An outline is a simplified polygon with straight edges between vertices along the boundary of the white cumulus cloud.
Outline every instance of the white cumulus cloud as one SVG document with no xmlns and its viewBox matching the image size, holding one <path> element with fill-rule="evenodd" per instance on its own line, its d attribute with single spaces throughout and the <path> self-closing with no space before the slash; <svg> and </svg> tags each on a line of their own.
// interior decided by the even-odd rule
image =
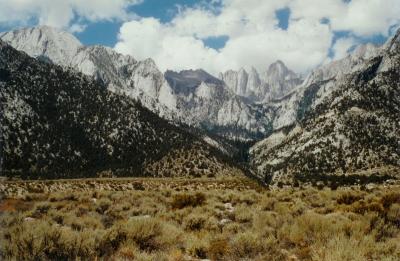
<svg viewBox="0 0 400 261">
<path fill-rule="evenodd" d="M 333 52 L 335 60 L 345 56 L 350 48 L 364 39 L 378 35 L 388 37 L 400 24 L 400 0 L 278 0 L 202 0 L 196 5 L 189 8 L 180 6 L 172 20 L 163 24 L 155 17 L 141 18 L 128 11 L 129 7 L 147 0 L 0 0 L 0 24 L 9 26 L 39 24 L 63 28 L 75 33 L 84 31 L 88 23 L 104 20 L 114 20 L 125 21 L 120 29 L 115 49 L 121 53 L 130 54 L 138 59 L 153 58 L 162 70 L 170 69 L 177 70 L 202 68 L 214 74 L 230 69 L 248 68 L 252 66 L 263 72 L 270 63 L 280 59 L 295 71 L 304 73 L 318 65 L 331 59 L 328 53 Z M 291 11 L 286 31 L 278 27 L 279 22 L 276 11 L 285 8 Z M 214 50 L 203 43 L 211 37 L 227 37 L 226 45 Z M 339 31 L 345 31 L 345 36 L 334 41 L 334 34 Z"/>
<path fill-rule="evenodd" d="M 341 38 L 336 41 L 332 48 L 334 55 L 333 60 L 335 60 L 343 58 L 348 55 L 349 50 L 353 47 L 358 43 L 356 39 L 352 37 L 348 37 L 344 38 Z"/>
<path fill-rule="evenodd" d="M 0 24 L 23 25 L 28 24 L 34 21 L 41 25 L 47 25 L 60 28 L 66 28 L 76 32 L 84 30 L 85 25 L 73 23 L 75 18 L 83 22 L 89 21 L 92 22 L 103 20 L 115 19 L 124 20 L 131 18 L 126 9 L 130 6 L 142 2 L 142 0 L 54 0 L 0 0 Z"/>
<path fill-rule="evenodd" d="M 280 1 L 242 0 L 220 0 L 221 7 L 217 8 L 213 5 L 209 8 L 203 5 L 190 8 L 181 8 L 174 18 L 169 23 L 161 23 L 153 18 L 145 18 L 124 23 L 119 34 L 119 41 L 115 47 L 117 51 L 140 58 L 152 57 L 162 70 L 170 69 L 177 70 L 203 68 L 214 74 L 229 69 L 247 68 L 253 66 L 262 71 L 266 69 L 269 64 L 279 59 L 284 61 L 290 68 L 303 73 L 330 59 L 328 55 L 332 47 L 335 60 L 344 57 L 352 46 L 358 43 L 356 38 L 367 37 L 378 34 L 387 36 L 391 27 L 399 24 L 400 0 L 354 0 L 350 1 L 336 0 L 284 0 Z M 203 42 L 208 37 L 229 36 L 225 46 L 217 50 L 205 46 Z M 290 8 L 290 17 L 287 30 L 279 29 L 276 11 L 283 8 Z M 350 36 L 337 40 L 333 44 L 333 36 L 336 31 L 348 31 Z"/>
</svg>

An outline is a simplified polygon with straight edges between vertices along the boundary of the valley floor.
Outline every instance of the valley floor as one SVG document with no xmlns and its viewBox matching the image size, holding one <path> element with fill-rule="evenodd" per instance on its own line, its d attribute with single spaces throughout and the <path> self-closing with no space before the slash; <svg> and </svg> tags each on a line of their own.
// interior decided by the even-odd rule
<svg viewBox="0 0 400 261">
<path fill-rule="evenodd" d="M 70 260 L 79 257 L 84 260 L 191 260 L 386 260 L 400 260 L 400 184 L 339 188 L 335 190 L 325 187 L 316 188 L 310 187 L 284 188 L 272 190 L 262 187 L 250 180 L 238 178 L 218 179 L 168 179 L 134 178 L 130 179 L 96 179 L 41 181 L 4 181 L 0 183 L 0 192 L 2 196 L 0 203 L 0 260 L 13 260 Z"/>
</svg>

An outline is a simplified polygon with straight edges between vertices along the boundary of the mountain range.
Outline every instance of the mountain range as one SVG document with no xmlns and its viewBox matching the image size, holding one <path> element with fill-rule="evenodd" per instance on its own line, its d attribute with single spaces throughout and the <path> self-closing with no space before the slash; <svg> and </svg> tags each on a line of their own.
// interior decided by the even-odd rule
<svg viewBox="0 0 400 261">
<path fill-rule="evenodd" d="M 155 176 L 159 177 L 182 176 L 203 176 L 207 175 L 243 173 L 228 157 L 205 141 L 204 137 L 195 135 L 169 123 L 127 96 L 108 91 L 105 85 L 81 73 L 30 57 L 24 53 L 18 51 L 0 40 L 0 98 L 2 106 L 2 115 L 0 119 L 3 141 L 2 145 L 3 173 L 8 176 L 18 176 L 26 178 L 61 178 L 102 176 Z"/>
<path fill-rule="evenodd" d="M 198 176 L 224 172 L 239 173 L 247 172 L 232 161 L 247 161 L 249 171 L 266 182 L 291 184 L 296 180 L 305 180 L 310 177 L 337 176 L 349 173 L 361 173 L 373 169 L 378 172 L 385 167 L 397 169 L 400 165 L 399 100 L 399 33 L 382 46 L 367 44 L 358 47 L 346 57 L 315 68 L 304 78 L 287 68 L 281 60 L 273 63 L 263 72 L 258 72 L 255 68 L 225 71 L 216 77 L 201 69 L 162 73 L 151 58 L 139 62 L 132 56 L 119 54 L 110 48 L 102 46 L 84 46 L 71 34 L 46 26 L 21 29 L 1 34 L 0 81 L 3 115 L 2 120 L 4 167 L 10 173 L 54 173 L 48 175 L 65 176 L 90 170 L 91 175 L 111 169 L 118 175 L 180 176 L 185 175 Z M 241 154 L 241 158 L 232 160 L 233 155 Z"/>
<path fill-rule="evenodd" d="M 329 177 L 342 176 L 342 181 L 348 175 L 353 173 L 368 175 L 389 170 L 399 176 L 400 153 L 400 30 L 393 38 L 380 48 L 370 45 L 360 47 L 351 55 L 342 60 L 334 62 L 328 66 L 324 66 L 313 71 L 306 81 L 307 84 L 298 89 L 294 95 L 302 94 L 298 104 L 297 117 L 298 121 L 277 131 L 251 148 L 251 160 L 259 175 L 269 182 L 279 182 L 292 184 L 296 180 L 317 180 L 322 178 L 328 181 L 333 181 Z"/>
<path fill-rule="evenodd" d="M 215 78 L 203 70 L 176 72 L 167 71 L 164 75 L 157 67 L 153 60 L 149 58 L 143 61 L 139 61 L 128 55 L 122 55 L 107 47 L 101 46 L 84 46 L 71 34 L 46 26 L 41 26 L 3 33 L 0 38 L 18 50 L 26 52 L 30 56 L 59 65 L 65 68 L 71 68 L 82 73 L 93 77 L 97 81 L 104 83 L 108 90 L 118 93 L 122 93 L 141 102 L 143 106 L 175 124 L 185 124 L 203 129 L 232 140 L 256 140 L 268 134 L 272 120 L 269 114 L 260 113 L 259 109 L 252 106 L 254 101 L 250 93 L 242 95 L 231 85 L 231 81 Z M 295 87 L 301 80 L 280 61 L 268 68 L 263 77 L 263 81 L 258 85 L 254 82 L 251 87 L 251 78 L 246 76 L 245 84 L 249 78 L 248 89 L 257 88 L 258 94 L 263 96 L 263 100 L 281 96 Z"/>
<path fill-rule="evenodd" d="M 261 75 L 255 68 L 251 68 L 249 73 L 243 68 L 238 71 L 230 70 L 224 73 L 220 73 L 219 78 L 224 81 L 231 90 L 237 95 L 248 99 L 253 102 L 266 102 L 283 97 L 286 94 L 302 83 L 301 77 L 296 74 L 285 66 L 285 64 L 280 60 L 270 65 L 268 69 Z"/>
</svg>

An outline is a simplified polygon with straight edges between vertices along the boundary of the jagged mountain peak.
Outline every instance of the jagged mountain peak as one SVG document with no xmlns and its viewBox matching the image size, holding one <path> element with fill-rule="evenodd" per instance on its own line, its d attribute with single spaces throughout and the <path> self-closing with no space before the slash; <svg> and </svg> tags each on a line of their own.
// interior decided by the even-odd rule
<svg viewBox="0 0 400 261">
<path fill-rule="evenodd" d="M 34 57 L 45 57 L 55 63 L 58 63 L 74 55 L 77 51 L 77 50 L 83 46 L 79 40 L 76 37 L 69 33 L 49 26 L 37 26 L 39 27 L 28 28 L 24 28 L 4 33 L 0 37 L 7 43 L 12 45 L 17 49 L 25 51 Z"/>
<path fill-rule="evenodd" d="M 277 61 L 271 64 L 270 65 L 267 70 L 265 74 L 267 78 L 274 78 L 281 79 L 288 76 L 292 76 L 296 74 L 288 68 L 281 60 L 277 60 Z"/>
<path fill-rule="evenodd" d="M 72 34 L 61 29 L 45 25 L 39 25 L 41 26 L 31 27 L 27 27 L 14 30 L 9 32 L 3 33 L 3 35 L 9 34 L 23 36 L 32 36 L 37 37 L 38 40 L 50 40 L 59 41 L 63 40 L 67 42 L 68 43 L 73 43 L 76 45 L 82 46 L 82 43 Z"/>
<path fill-rule="evenodd" d="M 284 128 L 277 130 L 266 139 L 253 146 L 250 151 L 251 160 L 261 176 L 265 177 L 266 181 L 291 183 L 295 180 L 308 181 L 337 181 L 336 175 L 350 174 L 370 175 L 372 170 L 376 173 L 392 168 L 399 168 L 400 164 L 399 149 L 400 139 L 398 116 L 400 111 L 399 103 L 400 87 L 398 80 L 400 73 L 400 46 L 388 44 L 386 48 L 380 49 L 369 59 L 365 59 L 368 49 L 374 50 L 373 45 L 361 47 L 361 58 L 351 55 L 340 61 L 336 61 L 324 67 L 330 69 L 329 74 L 332 78 L 324 80 L 315 79 L 310 85 L 297 89 L 294 96 L 293 104 L 298 104 L 295 120 Z M 397 34 L 389 43 L 397 42 Z"/>
<path fill-rule="evenodd" d="M 284 62 L 280 60 L 278 60 L 274 62 L 269 65 L 269 69 L 279 68 L 280 69 L 287 69 L 287 68 Z"/>
<path fill-rule="evenodd" d="M 153 67 L 157 67 L 157 66 L 155 62 L 152 58 L 147 58 L 141 62 L 147 65 Z"/>
<path fill-rule="evenodd" d="M 238 71 L 239 74 L 247 74 L 247 70 L 243 67 L 241 67 Z"/>
<path fill-rule="evenodd" d="M 193 176 L 199 168 L 200 175 L 210 173 L 215 174 L 241 172 L 214 148 L 204 141 L 202 136 L 195 135 L 170 124 L 145 108 L 139 103 L 123 95 L 117 95 L 105 89 L 93 79 L 73 70 L 66 70 L 59 66 L 43 62 L 0 42 L 0 97 L 4 114 L 0 118 L 0 130 L 4 138 L 2 146 L 2 174 L 12 176 L 18 175 L 34 178 L 64 178 L 96 176 L 105 171 L 110 171 L 117 176 L 147 175 L 152 176 Z M 206 167 L 196 168 L 197 161 Z M 193 166 L 190 172 L 187 166 L 188 162 Z M 214 146 L 218 146 L 218 142 L 214 141 Z"/>
<path fill-rule="evenodd" d="M 350 54 L 353 58 L 357 58 L 368 59 L 376 55 L 379 50 L 380 46 L 370 43 L 365 43 L 367 44 L 362 44 L 356 47 L 352 53 Z"/>
<path fill-rule="evenodd" d="M 169 71 L 164 74 L 159 70 L 152 59 L 137 61 L 131 56 L 121 54 L 110 48 L 101 46 L 83 46 L 79 43 L 75 43 L 76 49 L 54 44 L 47 45 L 45 49 L 36 37 L 29 41 L 16 35 L 9 33 L 6 40 L 15 48 L 33 57 L 49 58 L 44 60 L 59 65 L 65 68 L 71 68 L 92 77 L 113 92 L 126 95 L 135 100 L 139 100 L 142 105 L 164 118 L 178 125 L 182 123 L 192 126 L 207 126 L 208 131 L 210 127 L 217 130 L 223 130 L 222 135 L 236 138 L 241 137 L 247 139 L 255 134 L 259 135 L 264 129 L 265 122 L 258 123 L 255 116 L 243 102 L 228 89 L 224 82 L 202 70 L 189 70 L 178 73 Z M 61 34 L 57 29 L 53 34 Z M 33 31 L 41 31 L 37 27 Z M 43 29 L 47 32 L 53 29 Z M 30 29 L 26 29 L 28 34 Z"/>
<path fill-rule="evenodd" d="M 259 74 L 258 70 L 253 66 L 251 66 L 249 72 L 249 74 Z"/>
<path fill-rule="evenodd" d="M 171 70 L 167 70 L 164 74 L 167 80 L 167 81 L 172 82 L 179 83 L 187 86 L 190 88 L 198 86 L 199 84 L 203 82 L 213 84 L 223 84 L 223 82 L 202 69 L 199 69 L 195 70 L 183 70 L 179 72 L 176 72 Z M 173 83 L 172 85 L 176 86 L 177 85 Z M 182 86 L 183 88 L 186 86 Z"/>
<path fill-rule="evenodd" d="M 385 43 L 384 48 L 389 51 L 393 51 L 400 43 L 400 28 L 399 28 L 394 36 Z"/>
<path fill-rule="evenodd" d="M 264 72 L 261 75 L 256 68 L 250 67 L 249 72 L 242 68 L 237 71 L 229 70 L 224 73 L 219 73 L 219 78 L 224 81 L 231 90 L 237 95 L 241 96 L 254 102 L 269 102 L 270 100 L 279 98 L 285 95 L 302 82 L 302 78 L 289 69 L 281 60 L 277 60 L 277 61 L 269 65 L 268 69 Z"/>
</svg>

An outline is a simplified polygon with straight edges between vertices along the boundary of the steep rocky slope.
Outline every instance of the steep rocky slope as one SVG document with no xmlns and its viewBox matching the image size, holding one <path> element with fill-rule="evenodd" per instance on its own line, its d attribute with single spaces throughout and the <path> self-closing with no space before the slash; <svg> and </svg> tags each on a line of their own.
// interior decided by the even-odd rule
<svg viewBox="0 0 400 261">
<path fill-rule="evenodd" d="M 214 134 L 223 134 L 224 138 L 246 140 L 259 138 L 266 135 L 270 121 L 268 115 L 263 119 L 258 111 L 252 110 L 241 98 L 230 92 L 222 82 L 205 72 L 193 71 L 191 76 L 189 70 L 179 73 L 167 72 L 165 77 L 152 60 L 136 61 L 133 57 L 117 53 L 110 48 L 101 46 L 84 46 L 72 35 L 47 26 L 32 28 L 27 28 L 5 33 L 0 36 L 3 40 L 19 50 L 24 51 L 30 56 L 76 70 L 92 77 L 97 81 L 105 85 L 108 90 L 126 95 L 138 101 L 145 107 L 162 117 L 177 125 L 184 124 L 203 129 Z"/>
<path fill-rule="evenodd" d="M 101 46 L 84 46 L 72 34 L 47 26 L 40 26 L 32 28 L 25 28 L 9 32 L 3 33 L 0 38 L 18 50 L 23 51 L 32 57 L 63 66 L 65 68 L 72 68 L 87 75 L 95 77 L 93 78 L 102 83 L 110 90 L 117 93 L 123 93 L 137 100 L 140 100 L 143 105 L 152 111 L 169 120 L 180 120 L 180 116 L 176 109 L 176 102 L 172 92 L 163 75 L 158 69 L 153 60 L 149 59 L 142 61 L 137 61 L 133 57 L 119 54 L 109 47 Z"/>
<path fill-rule="evenodd" d="M 259 176 L 270 182 L 292 182 L 296 180 L 325 179 L 330 175 L 340 175 L 346 173 L 361 173 L 368 170 L 393 167 L 397 173 L 400 166 L 400 55 L 400 30 L 396 36 L 385 45 L 369 59 L 359 59 L 356 66 L 352 64 L 348 74 L 340 73 L 333 78 L 315 80 L 304 90 L 304 94 L 301 98 L 297 117 L 300 121 L 279 130 L 266 139 L 256 144 L 251 150 L 251 162 L 258 172 Z M 315 96 L 322 88 L 327 88 L 316 101 Z M 349 57 L 347 61 L 353 58 Z"/>
<path fill-rule="evenodd" d="M 314 108 L 327 96 L 331 95 L 338 85 L 337 81 L 343 81 L 343 77 L 350 73 L 361 69 L 368 60 L 379 55 L 386 46 L 376 46 L 372 44 L 364 44 L 359 46 L 351 53 L 343 59 L 333 61 L 327 64 L 322 65 L 311 71 L 303 82 L 289 91 L 283 96 L 279 98 L 273 98 L 266 102 L 257 102 L 253 104 L 259 111 L 270 111 L 271 125 L 271 129 L 275 131 L 290 126 L 294 124 L 305 116 L 306 112 Z"/>
<path fill-rule="evenodd" d="M 226 83 L 229 88 L 237 95 L 248 99 L 253 102 L 261 102 L 265 103 L 275 99 L 281 98 L 294 89 L 294 88 L 302 83 L 302 79 L 296 74 L 285 66 L 283 62 L 278 60 L 278 61 L 270 65 L 266 71 L 261 74 L 254 68 L 253 68 L 248 72 L 243 68 L 238 71 L 230 70 L 224 73 L 220 73 L 219 78 Z"/>
<path fill-rule="evenodd" d="M 0 96 L 2 113 L 0 118 L 2 137 L 2 175 L 42 178 L 95 176 L 105 173 L 121 176 L 135 176 L 146 175 L 153 176 L 216 175 L 242 173 L 214 148 L 196 136 L 170 124 L 128 97 L 108 91 L 103 84 L 73 70 L 67 70 L 58 66 L 32 58 L 0 41 Z M 175 166 L 173 168 L 156 168 L 165 161 Z"/>
<path fill-rule="evenodd" d="M 202 70 L 188 70 L 179 72 L 167 71 L 164 76 L 173 90 L 177 98 L 177 105 L 179 109 L 194 126 L 200 127 L 210 132 L 224 137 L 230 139 L 243 139 L 243 140 L 260 138 L 267 133 L 270 119 L 267 115 L 259 114 L 243 99 L 239 97 L 229 90 L 224 82 L 216 78 Z"/>
</svg>

